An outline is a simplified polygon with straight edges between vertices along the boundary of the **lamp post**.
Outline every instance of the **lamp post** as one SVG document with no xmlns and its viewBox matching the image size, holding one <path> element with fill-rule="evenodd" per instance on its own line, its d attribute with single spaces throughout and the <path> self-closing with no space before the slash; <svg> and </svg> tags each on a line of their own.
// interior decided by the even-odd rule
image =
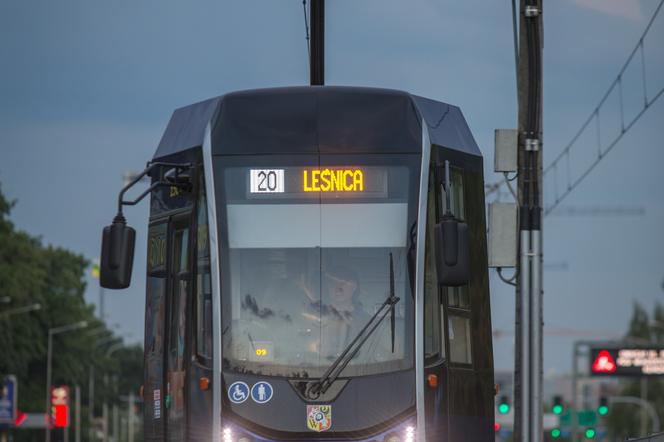
<svg viewBox="0 0 664 442">
<path fill-rule="evenodd" d="M 0 318 L 5 318 L 16 314 L 27 313 L 41 309 L 41 304 L 37 303 L 33 303 L 33 304 L 26 306 L 19 307 L 0 312 Z"/>
<path fill-rule="evenodd" d="M 88 326 L 87 321 L 80 321 L 78 322 L 58 327 L 50 328 L 48 331 L 47 361 L 46 397 L 46 416 L 50 415 L 49 414 L 50 397 L 51 377 L 52 349 L 52 341 L 54 335 L 84 328 Z M 50 442 L 51 438 L 50 428 L 50 424 L 46 426 L 46 442 Z"/>
<path fill-rule="evenodd" d="M 94 383 L 94 363 L 90 365 L 89 378 L 89 408 L 88 412 L 89 428 L 89 440 L 92 441 L 94 437 L 93 425 L 94 415 L 95 394 Z M 94 345 L 95 350 L 99 347 L 106 344 L 110 343 L 114 341 L 119 341 L 122 339 L 111 334 L 110 335 L 100 339 L 97 339 L 95 346 Z"/>
</svg>

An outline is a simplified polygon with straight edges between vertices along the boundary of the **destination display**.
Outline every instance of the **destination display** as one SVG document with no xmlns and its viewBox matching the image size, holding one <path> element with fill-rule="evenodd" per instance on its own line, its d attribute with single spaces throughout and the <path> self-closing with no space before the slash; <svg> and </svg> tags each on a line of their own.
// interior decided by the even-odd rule
<svg viewBox="0 0 664 442">
<path fill-rule="evenodd" d="M 353 195 L 365 197 L 386 197 L 388 189 L 387 168 L 371 166 L 361 167 L 338 166 L 331 167 L 294 167 L 263 169 L 252 168 L 248 170 L 248 197 L 252 198 L 269 196 L 273 197 L 288 196 L 293 197 L 324 193 L 334 195 Z"/>
<path fill-rule="evenodd" d="M 599 376 L 629 376 L 633 377 L 654 376 L 664 376 L 664 348 L 613 348 L 591 348 L 590 356 L 590 371 L 592 375 Z"/>
</svg>

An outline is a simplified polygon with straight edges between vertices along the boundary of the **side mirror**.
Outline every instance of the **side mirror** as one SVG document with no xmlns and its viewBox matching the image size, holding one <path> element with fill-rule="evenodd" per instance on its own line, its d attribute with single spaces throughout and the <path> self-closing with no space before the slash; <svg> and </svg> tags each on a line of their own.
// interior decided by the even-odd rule
<svg viewBox="0 0 664 442">
<path fill-rule="evenodd" d="M 100 285 L 105 288 L 114 289 L 122 289 L 127 288 L 130 284 L 133 264 L 135 241 L 135 230 L 127 225 L 123 216 L 116 217 L 111 225 L 104 228 L 102 238 L 102 246 L 100 268 Z"/>
<path fill-rule="evenodd" d="M 440 285 L 451 286 L 461 286 L 470 282 L 470 249 L 468 227 L 466 223 L 462 223 L 451 216 L 445 216 L 441 222 L 436 225 L 434 234 L 435 238 L 436 260 L 438 280 Z"/>
</svg>

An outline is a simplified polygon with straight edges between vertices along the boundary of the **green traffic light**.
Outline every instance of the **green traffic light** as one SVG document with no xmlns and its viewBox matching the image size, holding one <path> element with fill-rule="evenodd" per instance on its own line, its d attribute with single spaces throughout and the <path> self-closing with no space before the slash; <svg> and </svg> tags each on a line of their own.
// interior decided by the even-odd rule
<svg viewBox="0 0 664 442">
<path fill-rule="evenodd" d="M 509 405 L 505 403 L 501 403 L 498 408 L 500 414 L 508 414 L 510 409 L 510 407 Z"/>
<path fill-rule="evenodd" d="M 552 407 L 552 410 L 554 414 L 558 415 L 562 414 L 563 410 L 563 406 L 558 404 Z"/>
<path fill-rule="evenodd" d="M 551 432 L 551 436 L 554 438 L 559 438 L 561 435 L 561 430 L 557 428 L 554 428 Z"/>
<path fill-rule="evenodd" d="M 605 405 L 602 405 L 598 407 L 598 413 L 603 416 L 607 415 L 609 411 L 609 407 Z"/>
<path fill-rule="evenodd" d="M 591 428 L 587 428 L 585 432 L 585 437 L 589 439 L 593 439 L 594 438 L 596 434 L 595 429 Z"/>
</svg>

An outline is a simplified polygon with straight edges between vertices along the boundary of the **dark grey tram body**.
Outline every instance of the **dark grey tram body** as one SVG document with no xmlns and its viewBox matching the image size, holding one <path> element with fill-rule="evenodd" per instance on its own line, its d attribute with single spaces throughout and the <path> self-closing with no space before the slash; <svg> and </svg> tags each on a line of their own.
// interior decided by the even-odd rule
<svg viewBox="0 0 664 442">
<path fill-rule="evenodd" d="M 271 89 L 237 92 L 176 110 L 152 160 L 193 165 L 186 174 L 189 187 L 160 187 L 152 192 L 148 245 L 148 269 L 145 332 L 144 436 L 147 441 L 182 440 L 237 442 L 313 440 L 414 441 L 493 441 L 493 363 L 486 252 L 482 156 L 458 107 L 391 90 L 326 86 Z M 443 218 L 448 203 L 454 216 L 468 224 L 471 282 L 457 288 L 437 284 L 434 226 Z M 386 317 L 326 392 L 315 398 L 307 393 L 309 383 L 319 378 L 359 328 L 356 322 L 366 323 L 390 291 L 399 298 L 392 318 Z M 443 183 L 445 161 L 449 161 L 451 182 L 447 200 Z"/>
</svg>

